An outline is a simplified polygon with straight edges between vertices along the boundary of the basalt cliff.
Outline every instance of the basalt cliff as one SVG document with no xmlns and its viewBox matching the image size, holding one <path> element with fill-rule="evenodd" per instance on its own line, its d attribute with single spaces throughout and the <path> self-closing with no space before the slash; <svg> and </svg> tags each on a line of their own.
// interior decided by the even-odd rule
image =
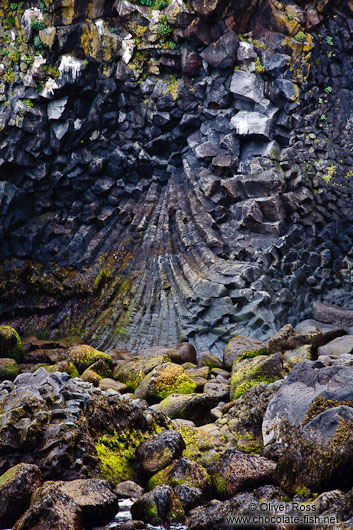
<svg viewBox="0 0 353 530">
<path fill-rule="evenodd" d="M 349 0 L 300 2 L 268 0 L 132 0 L 39 0 L 12 2 L 2 0 L 0 8 L 0 321 L 13 325 L 21 333 L 42 332 L 52 336 L 79 334 L 101 350 L 124 345 L 134 352 L 146 346 L 191 341 L 199 351 L 206 349 L 218 355 L 235 333 L 265 340 L 284 324 L 310 318 L 312 300 L 352 308 L 351 291 L 353 256 L 352 210 L 353 144 L 353 4 Z"/>
</svg>

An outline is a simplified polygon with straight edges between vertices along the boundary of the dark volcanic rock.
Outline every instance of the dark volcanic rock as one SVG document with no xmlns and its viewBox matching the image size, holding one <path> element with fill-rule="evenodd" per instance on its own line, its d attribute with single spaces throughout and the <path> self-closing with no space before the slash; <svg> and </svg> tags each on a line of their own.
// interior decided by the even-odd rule
<svg viewBox="0 0 353 530">
<path fill-rule="evenodd" d="M 176 431 L 165 431 L 165 432 L 155 435 L 138 446 L 135 456 L 136 460 L 140 462 L 144 471 L 150 473 L 155 473 L 170 464 L 174 458 L 179 458 L 185 448 L 185 444 L 181 435 Z"/>
<path fill-rule="evenodd" d="M 4 527 L 12 526 L 22 514 L 29 506 L 31 500 L 31 496 L 34 491 L 42 485 L 42 475 L 40 470 L 36 465 L 28 464 L 17 464 L 0 477 L 0 519 L 1 523 Z"/>
<path fill-rule="evenodd" d="M 3 472 L 13 465 L 24 460 L 38 465 L 47 479 L 64 479 L 83 478 L 99 474 L 99 466 L 104 470 L 104 459 L 109 458 L 108 449 L 103 450 L 104 443 L 98 457 L 95 443 L 104 435 L 113 437 L 114 429 L 119 431 L 117 444 L 121 435 L 126 450 L 134 450 L 136 441 L 131 440 L 132 448 L 126 440 L 129 431 L 138 431 L 141 440 L 145 433 L 154 434 L 156 425 L 167 426 L 165 418 L 156 416 L 150 409 L 146 420 L 147 411 L 142 407 L 138 408 L 130 405 L 118 395 L 110 395 L 78 379 L 70 380 L 68 374 L 62 373 L 49 374 L 43 367 L 32 374 L 20 374 L 13 383 L 5 382 L 0 385 L 0 404 L 1 416 L 0 445 L 1 451 L 0 468 Z"/>
<path fill-rule="evenodd" d="M 276 464 L 268 459 L 255 455 L 247 455 L 238 451 L 229 449 L 225 452 L 210 470 L 211 477 L 215 488 L 219 497 L 225 499 L 233 497 L 236 493 L 256 487 L 273 481 Z"/>
</svg>

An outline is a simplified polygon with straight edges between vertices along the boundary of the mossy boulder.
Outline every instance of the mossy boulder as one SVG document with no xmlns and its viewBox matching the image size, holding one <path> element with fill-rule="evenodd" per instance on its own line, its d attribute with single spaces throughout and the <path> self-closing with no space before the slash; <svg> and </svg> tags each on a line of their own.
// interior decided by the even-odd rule
<svg viewBox="0 0 353 530">
<path fill-rule="evenodd" d="M 128 361 L 123 360 L 117 362 L 114 371 L 114 378 L 126 384 L 129 390 L 135 391 L 146 375 L 162 363 L 170 360 L 168 356 L 164 355 L 159 355 L 154 357 L 144 359 L 135 358 L 134 360 Z"/>
<path fill-rule="evenodd" d="M 183 456 L 188 458 L 193 461 L 206 468 L 213 464 L 224 450 L 224 445 L 225 441 L 223 436 L 218 431 L 217 434 L 211 433 L 198 428 L 184 425 L 178 425 L 177 430 L 183 437 L 186 447 L 183 453 Z"/>
<path fill-rule="evenodd" d="M 136 451 L 135 458 L 141 465 L 144 471 L 148 473 L 155 473 L 161 470 L 170 464 L 175 458 L 179 458 L 186 446 L 184 441 L 180 433 L 172 430 L 168 430 L 153 436 L 138 446 Z"/>
<path fill-rule="evenodd" d="M 222 368 L 222 361 L 215 356 L 209 352 L 204 351 L 206 352 L 201 352 L 198 361 L 198 367 L 208 367 L 210 370 L 214 368 Z"/>
<path fill-rule="evenodd" d="M 68 352 L 68 361 L 72 362 L 78 369 L 79 373 L 83 373 L 83 372 L 97 361 L 101 359 L 105 360 L 108 365 L 112 367 L 113 362 L 111 356 L 92 347 L 88 345 L 78 345 L 70 348 Z"/>
<path fill-rule="evenodd" d="M 184 521 L 185 517 L 185 513 L 180 501 L 173 489 L 170 486 L 162 485 L 157 487 L 153 490 L 145 494 L 132 505 L 131 510 L 132 518 L 135 519 L 142 520 L 153 525 L 160 525 L 167 522 L 172 523 L 180 523 Z"/>
<path fill-rule="evenodd" d="M 157 410 L 164 413 L 172 419 L 177 418 L 187 419 L 192 421 L 198 426 L 209 422 L 209 411 L 217 405 L 218 400 L 206 394 L 193 393 L 188 395 L 178 394 L 172 394 L 170 395 L 154 407 Z"/>
<path fill-rule="evenodd" d="M 256 355 L 264 354 L 268 354 L 267 343 L 262 342 L 248 337 L 238 336 L 234 336 L 230 341 L 225 348 L 223 355 L 223 364 L 226 369 L 230 369 L 235 361 L 241 356 L 243 356 L 248 352 L 256 352 Z"/>
<path fill-rule="evenodd" d="M 0 381 L 9 380 L 13 381 L 17 376 L 20 372 L 20 368 L 18 364 L 14 359 L 10 358 L 0 358 Z"/>
<path fill-rule="evenodd" d="M 206 470 L 206 469 L 189 459 L 184 457 L 163 469 L 151 477 L 148 483 L 148 489 L 152 489 L 159 485 L 166 484 L 172 487 L 175 487 L 185 483 L 188 486 L 200 489 L 203 494 L 205 499 L 210 495 L 211 489 L 211 482 L 210 477 Z"/>
<path fill-rule="evenodd" d="M 172 394 L 191 394 L 196 390 L 197 384 L 185 372 L 181 366 L 173 363 L 163 363 L 162 365 L 157 367 L 142 380 L 139 386 L 135 391 L 135 395 L 139 398 L 146 399 L 150 402 L 157 402 Z"/>
<path fill-rule="evenodd" d="M 0 478 L 0 520 L 2 527 L 11 527 L 15 522 L 28 507 L 30 503 L 32 493 L 42 485 L 42 474 L 40 470 L 36 465 L 21 463 L 7 470 Z"/>
<path fill-rule="evenodd" d="M 9 326 L 3 325 L 0 328 L 0 357 L 5 358 L 10 358 L 14 360 L 19 363 L 22 361 L 24 351 L 21 340 L 16 330 Z"/>
<path fill-rule="evenodd" d="M 234 362 L 232 369 L 230 388 L 230 400 L 237 399 L 247 391 L 261 383 L 269 384 L 284 376 L 282 374 L 281 353 L 277 353 L 269 356 L 259 355 L 252 358 L 245 358 L 239 362 Z"/>
<path fill-rule="evenodd" d="M 53 373 L 57 371 L 62 372 L 69 374 L 70 378 L 79 377 L 79 373 L 76 367 L 72 362 L 65 360 L 51 366 L 47 366 L 45 367 L 48 372 Z"/>
<path fill-rule="evenodd" d="M 258 455 L 248 455 L 233 449 L 228 449 L 210 469 L 210 474 L 212 479 L 213 485 L 218 497 L 222 499 L 227 499 L 232 497 L 241 491 L 247 490 L 250 491 L 255 488 L 272 482 L 276 466 L 274 462 Z"/>
</svg>

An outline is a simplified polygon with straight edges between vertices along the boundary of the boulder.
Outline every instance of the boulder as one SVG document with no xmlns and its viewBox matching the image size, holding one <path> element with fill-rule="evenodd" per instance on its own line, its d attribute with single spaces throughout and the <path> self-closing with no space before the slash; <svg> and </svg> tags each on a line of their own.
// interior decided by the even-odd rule
<svg viewBox="0 0 353 530">
<path fill-rule="evenodd" d="M 58 363 L 51 366 L 47 366 L 46 369 L 49 372 L 53 373 L 57 371 L 59 372 L 63 372 L 67 373 L 70 377 L 70 378 L 79 377 L 79 373 L 77 369 L 73 363 L 66 360 L 58 362 Z"/>
<path fill-rule="evenodd" d="M 101 359 L 105 360 L 109 366 L 112 366 L 112 360 L 111 356 L 103 352 L 99 351 L 92 347 L 87 345 L 79 345 L 71 347 L 68 351 L 68 361 L 73 363 L 81 374 L 88 368 L 92 365 L 97 361 Z"/>
<path fill-rule="evenodd" d="M 222 368 L 222 363 L 220 359 L 213 355 L 209 352 L 205 351 L 206 352 L 201 352 L 199 357 L 198 360 L 198 367 L 208 367 L 209 369 L 216 368 Z"/>
<path fill-rule="evenodd" d="M 332 325 L 343 329 L 347 329 L 353 326 L 353 311 L 335 306 L 330 305 L 319 302 L 313 302 L 312 313 L 313 319 L 317 320 L 323 323 Z"/>
<path fill-rule="evenodd" d="M 230 369 L 235 361 L 240 357 L 248 353 L 251 357 L 251 355 L 268 354 L 267 343 L 262 342 L 248 337 L 236 336 L 229 342 L 225 348 L 223 355 L 223 363 L 224 367 Z"/>
<path fill-rule="evenodd" d="M 352 446 L 353 434 L 353 391 L 351 383 L 353 372 L 353 360 L 351 355 L 342 355 L 338 360 L 333 359 L 326 365 L 318 361 L 313 362 L 305 361 L 294 366 L 275 397 L 269 403 L 263 422 L 263 438 L 266 445 L 264 454 L 276 456 L 278 460 L 276 475 L 279 482 L 283 488 L 292 493 L 303 487 L 320 492 L 330 487 L 345 488 L 349 485 L 349 478 L 353 470 Z"/>
<path fill-rule="evenodd" d="M 24 351 L 21 340 L 16 330 L 9 326 L 3 325 L 0 328 L 0 358 L 10 358 L 14 360 L 19 363 L 22 361 Z"/>
<path fill-rule="evenodd" d="M 174 487 L 182 484 L 193 488 L 197 488 L 201 491 L 204 500 L 211 494 L 211 485 L 210 478 L 205 468 L 204 468 L 191 460 L 187 458 L 182 458 L 163 469 L 151 477 L 148 483 L 148 488 L 152 489 L 161 484 L 166 484 Z"/>
<path fill-rule="evenodd" d="M 36 465 L 20 463 L 11 468 L 0 477 L 0 518 L 1 524 L 5 527 L 9 527 L 13 525 L 25 511 L 29 507 L 32 493 L 42 485 L 42 475 L 40 470 Z"/>
<path fill-rule="evenodd" d="M 173 352 L 169 354 L 171 361 L 175 363 L 180 364 L 188 362 L 193 363 L 196 361 L 196 351 L 194 345 L 189 342 L 182 342 L 172 345 L 171 346 Z"/>
<path fill-rule="evenodd" d="M 279 442 L 283 433 L 281 425 L 284 421 L 297 428 L 304 420 L 311 406 L 315 405 L 315 400 L 320 396 L 325 400 L 340 402 L 353 400 L 353 388 L 351 384 L 353 376 L 353 359 L 349 357 L 344 364 L 332 360 L 332 364 L 325 366 L 321 361 L 304 361 L 294 366 L 286 378 L 278 392 L 270 402 L 265 414 L 263 424 L 263 437 L 265 445 Z"/>
<path fill-rule="evenodd" d="M 81 530 L 82 527 L 91 528 L 95 526 L 108 523 L 114 517 L 118 510 L 118 498 L 110 489 L 106 481 L 95 479 L 67 481 L 45 482 L 42 487 L 36 490 L 32 498 L 30 507 L 13 528 L 20 530 L 38 529 L 42 528 L 60 530 L 66 528 Z"/>
<path fill-rule="evenodd" d="M 5 380 L 9 380 L 13 381 L 17 376 L 20 372 L 20 368 L 18 364 L 14 359 L 10 358 L 0 358 L 0 382 Z"/>
<path fill-rule="evenodd" d="M 336 356 L 335 357 L 339 356 L 343 354 L 353 354 L 353 336 L 351 335 L 344 336 L 338 337 L 324 345 L 318 348 L 318 353 L 319 357 L 322 355 Z"/>
<path fill-rule="evenodd" d="M 169 430 L 153 436 L 138 446 L 135 455 L 136 460 L 140 463 L 144 471 L 148 473 L 156 473 L 170 464 L 175 458 L 179 458 L 185 448 L 185 443 L 179 432 Z"/>
<path fill-rule="evenodd" d="M 169 359 L 168 355 L 164 354 L 145 359 L 137 359 L 129 361 L 121 361 L 116 363 L 116 367 L 114 369 L 114 378 L 125 384 L 128 388 L 130 390 L 134 391 L 139 385 L 148 373 L 161 364 Z"/>
<path fill-rule="evenodd" d="M 105 390 L 105 391 L 109 389 L 122 393 L 126 393 L 128 389 L 127 385 L 125 385 L 125 384 L 110 378 L 104 378 L 99 381 L 98 385 L 100 389 Z"/>
<path fill-rule="evenodd" d="M 188 530 L 207 530 L 212 529 L 227 530 L 231 527 L 228 522 L 235 514 L 240 515 L 242 514 L 249 515 L 248 508 L 249 504 L 254 502 L 254 497 L 248 493 L 239 493 L 231 499 L 223 502 L 213 502 L 194 509 L 187 519 L 187 526 Z"/>
<path fill-rule="evenodd" d="M 185 518 L 185 514 L 182 506 L 176 494 L 170 486 L 162 485 L 157 487 L 153 490 L 145 494 L 132 505 L 131 510 L 132 518 L 145 521 L 146 522 L 155 525 L 165 524 L 166 522 L 177 523 L 183 522 Z"/>
<path fill-rule="evenodd" d="M 255 455 L 247 455 L 233 449 L 228 449 L 210 469 L 212 481 L 218 496 L 223 499 L 231 498 L 240 491 L 251 490 L 259 486 L 272 482 L 276 465 L 275 463 L 265 458 Z"/>
<path fill-rule="evenodd" d="M 224 0 L 190 0 L 191 6 L 200 17 L 209 17 L 217 12 L 221 10 L 224 4 Z"/>
<path fill-rule="evenodd" d="M 114 489 L 114 493 L 119 497 L 117 498 L 132 498 L 136 499 L 141 497 L 144 493 L 144 489 L 140 486 L 134 482 L 130 480 L 119 483 L 119 484 L 116 485 Z"/>
<path fill-rule="evenodd" d="M 175 393 L 186 394 L 192 394 L 196 389 L 197 385 L 185 372 L 181 366 L 173 363 L 163 363 L 150 372 L 141 382 L 137 389 L 135 390 L 135 394 L 138 398 L 145 399 L 150 402 L 158 402 L 170 395 Z"/>
<path fill-rule="evenodd" d="M 269 384 L 283 377 L 282 368 L 281 355 L 278 353 L 267 356 L 261 355 L 251 358 L 245 358 L 233 364 L 230 386 L 230 400 L 236 399 L 251 388 L 260 384 L 261 383 Z"/>
<path fill-rule="evenodd" d="M 42 487 L 37 489 L 32 498 L 30 507 L 19 519 L 12 528 L 12 530 L 82 530 L 82 513 L 78 504 L 74 501 L 72 497 L 57 489 L 55 482 L 47 482 Z"/>
<path fill-rule="evenodd" d="M 181 27 L 183 28 L 188 26 L 191 22 L 195 15 L 191 11 L 182 0 L 173 0 L 168 6 L 165 11 L 165 16 L 167 17 L 168 23 L 175 27 Z"/>
<path fill-rule="evenodd" d="M 194 393 L 189 395 L 175 394 L 170 395 L 154 407 L 156 411 L 161 411 L 172 419 L 177 418 L 187 419 L 193 421 L 197 426 L 208 422 L 209 411 L 216 406 L 218 400 L 205 394 L 198 394 Z"/>
</svg>

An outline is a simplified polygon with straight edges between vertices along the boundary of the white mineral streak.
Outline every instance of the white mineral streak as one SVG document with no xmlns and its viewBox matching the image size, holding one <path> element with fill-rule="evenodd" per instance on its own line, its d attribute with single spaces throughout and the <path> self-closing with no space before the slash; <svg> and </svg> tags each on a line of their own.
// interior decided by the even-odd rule
<svg viewBox="0 0 353 530">
<path fill-rule="evenodd" d="M 61 58 L 59 67 L 58 69 L 62 77 L 67 76 L 71 78 L 72 80 L 76 80 L 81 70 L 82 66 L 82 61 L 70 55 L 63 55 Z"/>
</svg>

